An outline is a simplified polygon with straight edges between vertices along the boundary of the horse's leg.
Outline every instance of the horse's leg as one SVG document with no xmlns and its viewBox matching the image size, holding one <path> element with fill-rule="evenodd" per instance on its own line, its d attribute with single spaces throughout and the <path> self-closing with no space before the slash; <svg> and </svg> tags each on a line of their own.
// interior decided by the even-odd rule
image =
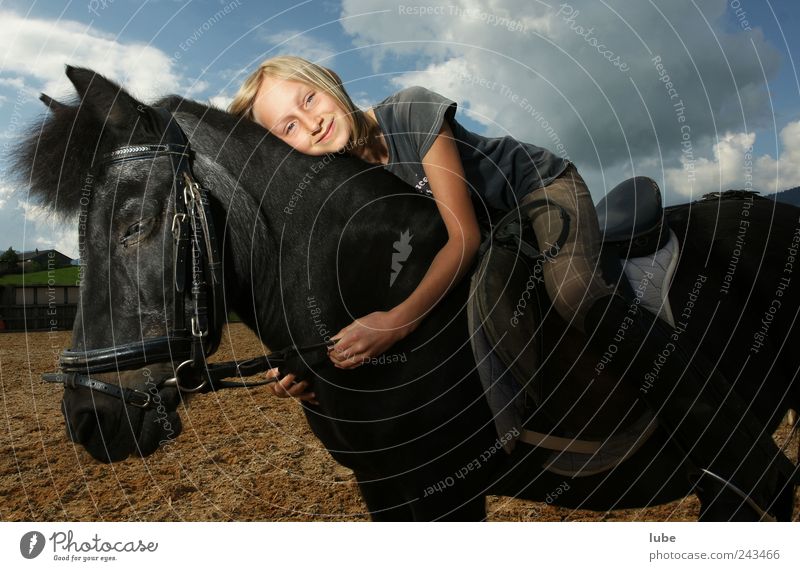
<svg viewBox="0 0 800 571">
<path fill-rule="evenodd" d="M 395 479 L 363 479 L 356 474 L 360 492 L 368 507 L 372 521 L 482 521 L 486 519 L 485 496 L 469 498 L 458 492 L 461 490 L 435 490 L 428 494 L 432 488 L 418 489 L 419 493 L 403 493 L 404 485 Z"/>
<path fill-rule="evenodd" d="M 441 464 L 433 476 L 424 479 L 426 483 L 419 486 L 415 501 L 411 506 L 416 521 L 483 521 L 487 518 L 486 507 L 486 495 L 494 484 L 494 481 L 506 465 L 505 452 L 501 451 L 487 455 L 481 455 L 480 450 L 488 450 L 491 445 L 491 439 L 488 444 L 470 444 L 462 454 L 457 454 L 447 463 Z M 493 427 L 483 432 L 488 434 L 490 438 L 496 438 Z M 480 468 L 470 471 L 464 467 L 477 465 L 480 460 Z M 470 452 L 476 460 L 465 460 Z"/>
<path fill-rule="evenodd" d="M 432 496 L 421 497 L 411 504 L 411 508 L 414 514 L 414 521 L 445 521 L 468 522 L 484 521 L 487 517 L 485 496 L 481 495 L 474 497 L 470 497 L 457 490 L 434 491 Z"/>
<path fill-rule="evenodd" d="M 607 300 L 599 300 L 586 316 L 587 330 L 591 332 L 592 342 L 599 350 L 604 346 L 615 345 L 612 365 L 625 383 L 634 383 L 641 397 L 657 414 L 660 421 L 697 470 L 704 469 L 730 482 L 753 500 L 756 506 L 751 508 L 746 500 L 730 488 L 705 475 L 698 485 L 708 487 L 713 495 L 725 496 L 731 517 L 761 520 L 761 509 L 780 521 L 791 519 L 791 499 L 794 487 L 791 475 L 794 467 L 777 446 L 766 428 L 750 410 L 745 401 L 736 393 L 722 373 L 698 353 L 694 355 L 674 334 L 668 324 L 652 316 L 652 325 L 644 315 L 645 311 L 615 295 Z M 711 513 L 719 514 L 722 506 L 717 500 L 718 509 L 703 513 L 708 518 Z M 741 504 L 741 508 L 731 511 L 734 504 Z M 658 364 L 657 375 L 653 373 L 654 363 Z"/>
<path fill-rule="evenodd" d="M 699 521 L 753 521 L 753 511 L 748 505 L 746 501 L 737 495 L 729 493 L 722 493 L 721 486 L 715 483 L 707 483 L 702 478 L 694 490 L 701 504 Z M 773 514 L 778 521 L 791 521 L 794 504 L 794 485 L 788 481 L 777 494 L 771 505 L 766 507 L 766 511 Z"/>
<path fill-rule="evenodd" d="M 397 482 L 393 479 L 369 478 L 362 474 L 355 473 L 360 492 L 368 508 L 372 521 L 411 521 L 415 519 L 411 507 L 412 502 L 407 499 L 405 495 L 399 492 Z"/>
</svg>

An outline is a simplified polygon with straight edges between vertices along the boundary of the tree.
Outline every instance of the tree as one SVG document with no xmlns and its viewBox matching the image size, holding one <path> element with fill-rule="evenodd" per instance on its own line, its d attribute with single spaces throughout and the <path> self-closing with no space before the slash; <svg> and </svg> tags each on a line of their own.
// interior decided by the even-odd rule
<svg viewBox="0 0 800 571">
<path fill-rule="evenodd" d="M 12 247 L 9 247 L 0 257 L 0 264 L 4 264 L 11 270 L 18 268 L 19 257 Z"/>
</svg>

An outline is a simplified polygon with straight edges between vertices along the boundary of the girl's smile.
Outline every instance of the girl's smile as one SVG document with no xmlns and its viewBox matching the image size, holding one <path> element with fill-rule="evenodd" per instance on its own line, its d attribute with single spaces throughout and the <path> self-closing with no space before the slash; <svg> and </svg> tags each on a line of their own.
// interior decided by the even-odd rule
<svg viewBox="0 0 800 571">
<path fill-rule="evenodd" d="M 326 141 L 331 133 L 332 135 L 334 124 L 335 126 L 335 118 L 332 118 L 325 129 L 323 136 L 319 139 L 318 143 L 320 143 Z"/>
</svg>

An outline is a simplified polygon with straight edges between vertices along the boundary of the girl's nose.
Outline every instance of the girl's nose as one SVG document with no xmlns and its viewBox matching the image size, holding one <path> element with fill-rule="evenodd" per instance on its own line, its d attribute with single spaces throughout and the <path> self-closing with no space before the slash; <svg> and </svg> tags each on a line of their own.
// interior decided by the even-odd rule
<svg viewBox="0 0 800 571">
<path fill-rule="evenodd" d="M 323 124 L 323 118 L 319 116 L 306 115 L 302 120 L 304 126 L 310 135 L 318 134 L 321 129 Z"/>
</svg>

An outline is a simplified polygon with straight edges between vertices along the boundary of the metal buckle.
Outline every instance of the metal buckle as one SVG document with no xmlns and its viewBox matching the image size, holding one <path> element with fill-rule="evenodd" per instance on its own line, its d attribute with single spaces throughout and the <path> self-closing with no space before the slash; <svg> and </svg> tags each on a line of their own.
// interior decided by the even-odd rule
<svg viewBox="0 0 800 571">
<path fill-rule="evenodd" d="M 184 213 L 176 213 L 173 217 L 172 226 L 171 230 L 173 235 L 174 240 L 178 240 L 180 236 L 180 226 L 185 220 L 187 215 Z"/>
<path fill-rule="evenodd" d="M 196 317 L 191 317 L 191 332 L 192 336 L 196 337 L 200 337 L 200 338 L 208 336 L 208 329 L 200 330 L 198 326 Z"/>
<path fill-rule="evenodd" d="M 124 399 L 124 403 L 125 402 L 135 407 L 143 409 L 149 408 L 152 402 L 152 397 L 150 393 L 141 391 L 134 389 L 128 389 L 130 395 L 143 395 L 145 399 L 143 403 L 138 402 L 128 399 Z"/>
<path fill-rule="evenodd" d="M 194 196 L 186 185 L 184 185 L 183 192 L 184 198 L 184 202 L 187 206 L 188 210 L 190 205 L 193 206 L 194 204 Z"/>
</svg>

